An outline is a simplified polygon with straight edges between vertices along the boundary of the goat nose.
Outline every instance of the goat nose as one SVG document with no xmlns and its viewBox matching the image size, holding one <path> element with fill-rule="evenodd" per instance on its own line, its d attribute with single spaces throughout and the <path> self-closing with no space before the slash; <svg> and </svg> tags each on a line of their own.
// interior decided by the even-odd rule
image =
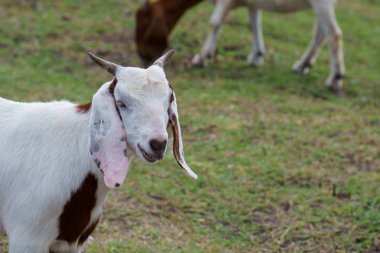
<svg viewBox="0 0 380 253">
<path fill-rule="evenodd" d="M 150 142 L 150 146 L 153 151 L 157 154 L 162 155 L 163 152 L 165 151 L 167 143 L 167 140 L 161 141 L 157 139 L 152 139 Z"/>
</svg>

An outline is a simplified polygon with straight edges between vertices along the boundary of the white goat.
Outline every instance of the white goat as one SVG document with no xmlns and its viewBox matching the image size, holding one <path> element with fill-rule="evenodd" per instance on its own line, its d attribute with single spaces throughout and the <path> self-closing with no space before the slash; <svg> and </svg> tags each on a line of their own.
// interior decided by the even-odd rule
<svg viewBox="0 0 380 253">
<path fill-rule="evenodd" d="M 132 157 L 137 156 L 143 161 L 154 163 L 164 157 L 168 140 L 167 125 L 171 125 L 174 141 L 173 149 L 175 157 L 180 166 L 193 178 L 198 178 L 186 164 L 183 154 L 182 142 L 175 95 L 168 83 L 163 68 L 165 61 L 172 55 L 171 51 L 159 59 L 150 67 L 146 69 L 124 67 L 108 62 L 90 54 L 91 58 L 102 67 L 115 76 L 114 80 L 103 85 L 94 96 L 92 102 L 86 105 L 77 105 L 66 101 L 46 103 L 21 103 L 0 99 L 0 233 L 9 236 L 9 253 L 42 253 L 53 252 L 76 253 L 80 252 L 83 244 L 96 226 L 102 211 L 102 206 L 111 188 L 121 185 L 125 178 Z"/>
<path fill-rule="evenodd" d="M 245 6 L 249 9 L 249 22 L 253 35 L 253 42 L 251 54 L 247 57 L 249 65 L 257 67 L 262 65 L 265 49 L 261 24 L 261 10 L 265 10 L 285 13 L 298 11 L 312 8 L 316 16 L 317 20 L 314 33 L 314 37 L 309 47 L 299 61 L 294 64 L 293 70 L 300 73 L 306 74 L 315 62 L 318 50 L 325 40 L 327 40 L 331 49 L 330 58 L 330 74 L 326 81 L 326 85 L 335 93 L 340 93 L 342 90 L 342 82 L 345 72 L 343 53 L 343 45 L 342 32 L 335 18 L 334 9 L 335 0 L 216 0 L 216 5 L 210 21 L 210 32 L 200 54 L 196 54 L 193 58 L 192 63 L 193 67 L 199 67 L 204 66 L 207 62 L 207 57 L 213 57 L 215 54 L 217 37 L 219 29 L 230 10 L 236 7 Z"/>
</svg>

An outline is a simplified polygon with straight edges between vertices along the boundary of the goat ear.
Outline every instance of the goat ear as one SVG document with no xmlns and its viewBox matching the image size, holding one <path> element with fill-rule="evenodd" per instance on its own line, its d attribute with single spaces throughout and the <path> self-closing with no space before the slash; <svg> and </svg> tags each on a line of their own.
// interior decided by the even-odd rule
<svg viewBox="0 0 380 253">
<path fill-rule="evenodd" d="M 129 161 L 127 157 L 127 148 L 125 131 L 119 114 L 117 111 L 115 101 L 113 96 L 110 92 L 110 83 L 103 85 L 93 97 L 90 119 L 90 151 L 93 159 L 98 167 L 102 172 L 104 176 L 105 185 L 110 188 L 117 187 L 122 184 L 126 176 L 128 169 Z"/>
<path fill-rule="evenodd" d="M 179 121 L 178 111 L 175 94 L 172 92 L 171 102 L 169 108 L 168 112 L 169 116 L 169 123 L 171 126 L 173 133 L 173 151 L 175 158 L 177 162 L 188 174 L 190 176 L 195 179 L 197 179 L 197 175 L 193 172 L 187 164 L 185 160 L 183 148 L 183 144 L 181 134 L 181 129 Z"/>
</svg>

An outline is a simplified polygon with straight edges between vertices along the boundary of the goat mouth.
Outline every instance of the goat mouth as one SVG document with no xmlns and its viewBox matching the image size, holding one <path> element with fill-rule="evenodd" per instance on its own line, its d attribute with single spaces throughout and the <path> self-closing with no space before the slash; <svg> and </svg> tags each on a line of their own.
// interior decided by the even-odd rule
<svg viewBox="0 0 380 253">
<path fill-rule="evenodd" d="M 140 151 L 143 156 L 145 160 L 151 163 L 153 163 L 157 161 L 158 160 L 152 157 L 138 144 L 139 151 Z"/>
</svg>

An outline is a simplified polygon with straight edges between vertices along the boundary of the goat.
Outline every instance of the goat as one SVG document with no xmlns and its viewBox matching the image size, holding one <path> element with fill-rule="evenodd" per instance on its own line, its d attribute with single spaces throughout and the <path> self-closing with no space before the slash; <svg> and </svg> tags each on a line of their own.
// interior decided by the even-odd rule
<svg viewBox="0 0 380 253">
<path fill-rule="evenodd" d="M 334 8 L 335 0 L 217 0 L 215 8 L 210 21 L 210 31 L 207 40 L 206 40 L 200 53 L 195 55 L 192 60 L 193 67 L 201 67 L 207 64 L 207 58 L 215 55 L 218 32 L 229 11 L 234 8 L 241 6 L 247 7 L 249 11 L 249 22 L 253 35 L 252 51 L 248 57 L 248 62 L 250 66 L 258 67 L 262 65 L 264 61 L 265 48 L 261 24 L 261 10 L 285 13 L 299 11 L 312 8 L 316 16 L 317 20 L 314 30 L 314 37 L 309 47 L 300 59 L 293 66 L 293 70 L 303 74 L 307 73 L 315 62 L 318 50 L 326 39 L 330 47 L 330 74 L 326 81 L 326 85 L 334 92 L 338 94 L 342 91 L 343 82 L 342 80 L 345 74 L 345 70 L 343 52 L 343 34 L 337 22 L 334 12 Z"/>
<path fill-rule="evenodd" d="M 174 51 L 169 51 L 147 69 L 120 66 L 102 59 L 90 53 L 90 57 L 99 65 L 114 76 L 113 81 L 103 84 L 93 97 L 91 104 L 78 105 L 65 101 L 45 103 L 20 103 L 0 98 L 0 232 L 8 236 L 10 253 L 46 253 L 51 252 L 80 253 L 84 243 L 95 228 L 102 213 L 102 205 L 111 189 L 119 186 L 124 182 L 131 159 L 136 156 L 146 163 L 153 163 L 164 158 L 168 141 L 167 124 L 173 129 L 173 151 L 178 164 L 192 177 L 196 179 L 197 175 L 189 168 L 185 161 L 175 93 L 169 85 L 163 69 L 165 62 Z"/>
<path fill-rule="evenodd" d="M 150 63 L 160 55 L 168 46 L 168 39 L 171 32 L 177 23 L 186 11 L 194 6 L 204 0 L 146 0 L 136 13 L 136 21 L 135 36 L 137 51 L 139 55 L 146 64 Z"/>
</svg>

